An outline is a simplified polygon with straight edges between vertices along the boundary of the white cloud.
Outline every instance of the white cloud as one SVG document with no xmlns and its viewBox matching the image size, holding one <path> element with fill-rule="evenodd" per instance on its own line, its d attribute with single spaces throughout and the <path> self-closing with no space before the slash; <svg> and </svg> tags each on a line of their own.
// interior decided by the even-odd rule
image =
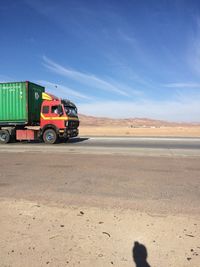
<svg viewBox="0 0 200 267">
<path fill-rule="evenodd" d="M 195 72 L 194 73 L 198 75 L 199 77 L 200 71 L 200 18 L 198 17 L 196 17 L 196 24 L 194 29 L 191 33 L 188 43 L 187 60 L 191 69 Z"/>
<path fill-rule="evenodd" d="M 186 82 L 182 83 L 169 83 L 164 85 L 165 87 L 174 88 L 200 88 L 200 83 Z"/>
<path fill-rule="evenodd" d="M 173 101 L 173 102 L 168 101 L 159 102 L 147 100 L 131 102 L 120 101 L 116 102 L 112 101 L 102 102 L 98 102 L 87 104 L 82 104 L 78 105 L 79 112 L 83 114 L 115 118 L 135 118 L 133 117 L 159 119 L 164 120 L 182 122 L 200 122 L 200 110 L 199 105 L 200 97 L 197 99 L 189 99 Z"/>
<path fill-rule="evenodd" d="M 128 97 L 129 93 L 124 90 L 120 88 L 116 85 L 118 83 L 112 82 L 112 83 L 100 78 L 95 75 L 91 74 L 87 74 L 83 72 L 77 71 L 73 69 L 64 67 L 44 56 L 43 57 L 45 67 L 54 72 L 58 74 L 72 79 L 85 84 L 91 87 L 110 92 L 114 92 L 114 93 Z"/>
<path fill-rule="evenodd" d="M 74 97 L 80 99 L 88 100 L 92 99 L 88 96 L 78 92 L 75 90 L 66 86 L 61 85 L 56 83 L 54 83 L 47 81 L 41 80 L 36 82 L 46 87 L 46 90 L 50 92 L 48 93 L 51 93 L 62 97 L 67 96 L 67 98 L 69 98 Z"/>
</svg>

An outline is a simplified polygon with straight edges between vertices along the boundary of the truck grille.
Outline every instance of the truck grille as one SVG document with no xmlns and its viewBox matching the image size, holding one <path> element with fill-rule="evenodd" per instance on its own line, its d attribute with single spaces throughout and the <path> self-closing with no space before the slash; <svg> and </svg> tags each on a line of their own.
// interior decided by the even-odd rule
<svg viewBox="0 0 200 267">
<path fill-rule="evenodd" d="M 72 120 L 68 121 L 68 128 L 71 129 L 78 128 L 79 124 L 79 121 L 70 121 Z"/>
</svg>

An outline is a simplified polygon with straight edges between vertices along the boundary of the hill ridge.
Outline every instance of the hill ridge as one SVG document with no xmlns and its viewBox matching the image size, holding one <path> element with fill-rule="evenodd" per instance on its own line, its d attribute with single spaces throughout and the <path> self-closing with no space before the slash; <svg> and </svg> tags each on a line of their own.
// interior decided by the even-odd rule
<svg viewBox="0 0 200 267">
<path fill-rule="evenodd" d="M 192 126 L 199 126 L 200 124 L 200 123 L 196 123 L 176 122 L 172 122 L 163 120 L 159 120 L 148 118 L 128 118 L 122 119 L 103 117 L 97 117 L 88 115 L 80 114 L 79 115 L 81 125 L 86 126 L 119 126 L 138 127 L 165 127 L 169 126 L 170 127 L 174 126 L 175 127 L 180 126 L 178 127 L 185 126 L 189 127 Z"/>
</svg>

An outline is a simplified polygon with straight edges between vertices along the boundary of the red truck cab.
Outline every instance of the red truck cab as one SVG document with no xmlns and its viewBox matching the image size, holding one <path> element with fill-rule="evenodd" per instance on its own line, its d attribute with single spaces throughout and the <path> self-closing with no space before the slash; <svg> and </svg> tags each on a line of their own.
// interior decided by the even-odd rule
<svg viewBox="0 0 200 267">
<path fill-rule="evenodd" d="M 71 101 L 63 99 L 58 98 L 52 95 L 43 92 L 43 100 L 42 104 L 41 109 L 40 123 L 41 135 L 45 143 L 49 143 L 53 144 L 60 138 L 68 139 L 68 138 L 77 136 L 78 132 L 79 120 L 76 107 Z"/>
</svg>

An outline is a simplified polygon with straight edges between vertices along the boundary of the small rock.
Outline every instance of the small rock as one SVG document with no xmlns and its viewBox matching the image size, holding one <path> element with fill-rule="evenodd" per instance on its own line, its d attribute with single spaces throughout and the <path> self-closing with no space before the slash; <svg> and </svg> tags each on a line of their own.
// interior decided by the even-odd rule
<svg viewBox="0 0 200 267">
<path fill-rule="evenodd" d="M 193 258 L 190 257 L 188 257 L 187 260 L 189 261 Z"/>
<path fill-rule="evenodd" d="M 64 227 L 63 223 L 62 225 L 61 223 L 60 227 Z"/>
<path fill-rule="evenodd" d="M 193 235 L 189 234 L 184 234 L 189 237 L 195 237 Z"/>
<path fill-rule="evenodd" d="M 110 234 L 106 232 L 101 232 L 104 234 L 110 237 L 111 235 Z"/>
</svg>

